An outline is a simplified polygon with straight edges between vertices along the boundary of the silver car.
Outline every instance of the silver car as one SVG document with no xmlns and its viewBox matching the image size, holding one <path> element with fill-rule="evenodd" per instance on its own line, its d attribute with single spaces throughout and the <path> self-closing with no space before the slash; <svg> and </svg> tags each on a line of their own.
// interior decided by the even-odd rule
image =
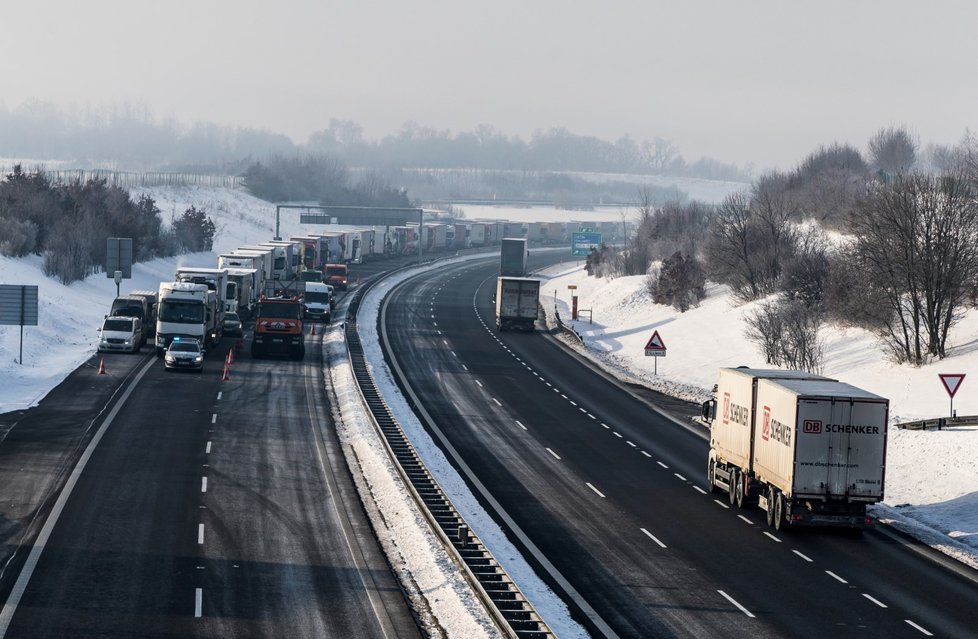
<svg viewBox="0 0 978 639">
<path fill-rule="evenodd" d="M 183 338 L 175 337 L 164 356 L 164 362 L 165 370 L 186 369 L 202 372 L 204 353 L 198 340 L 190 338 Z"/>
</svg>

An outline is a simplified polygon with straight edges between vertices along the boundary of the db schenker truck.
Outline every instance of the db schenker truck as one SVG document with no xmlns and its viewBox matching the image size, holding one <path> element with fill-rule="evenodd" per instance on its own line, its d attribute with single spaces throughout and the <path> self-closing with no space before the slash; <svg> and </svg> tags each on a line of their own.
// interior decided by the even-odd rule
<svg viewBox="0 0 978 639">
<path fill-rule="evenodd" d="M 540 281 L 535 279 L 519 277 L 498 277 L 495 301 L 496 307 L 496 324 L 499 331 L 504 331 L 512 329 L 530 331 L 534 331 L 534 324 L 539 314 L 539 297 Z"/>
<path fill-rule="evenodd" d="M 740 507 L 755 503 L 765 511 L 768 524 L 779 530 L 795 526 L 819 526 L 847 528 L 858 532 L 874 523 L 865 508 L 884 499 L 885 456 L 889 400 L 845 383 L 803 372 L 741 368 L 721 369 L 716 398 L 704 404 L 704 415 L 711 423 L 711 440 L 708 464 L 708 482 L 712 491 L 726 489 L 732 506 Z"/>
</svg>

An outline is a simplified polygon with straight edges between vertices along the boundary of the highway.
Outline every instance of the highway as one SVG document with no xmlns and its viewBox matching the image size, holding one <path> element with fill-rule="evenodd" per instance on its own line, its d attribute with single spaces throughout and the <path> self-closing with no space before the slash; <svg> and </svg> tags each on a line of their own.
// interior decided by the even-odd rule
<svg viewBox="0 0 978 639">
<path fill-rule="evenodd" d="M 97 375 L 97 357 L 76 371 L 37 408 L 15 417 L 0 448 L 0 485 L 5 486 L 2 510 L 5 540 L 0 595 L 6 603 L 0 637 L 421 637 L 411 610 L 374 537 L 329 420 L 318 337 L 307 337 L 306 361 L 251 360 L 246 346 L 237 356 L 229 381 L 222 381 L 223 360 L 234 341 L 226 338 L 220 349 L 207 354 L 204 373 L 166 372 L 147 347 L 141 356 L 105 355 L 108 376 Z M 64 485 L 72 488 L 70 498 L 55 503 Z M 82 473 L 68 473 L 78 458 L 86 464 Z"/>
<path fill-rule="evenodd" d="M 491 302 L 498 262 L 491 260 L 437 270 L 408 280 L 389 296 L 386 327 L 394 354 L 433 420 L 427 427 L 441 431 L 512 521 L 511 539 L 527 538 L 523 551 L 595 636 L 644 637 L 866 637 L 977 636 L 978 592 L 975 571 L 932 559 L 934 554 L 907 539 L 884 531 L 869 531 L 861 538 L 831 532 L 776 532 L 766 527 L 761 509 L 736 510 L 723 494 L 709 494 L 705 480 L 708 445 L 704 430 L 689 421 L 698 408 L 633 389 L 602 373 L 545 334 L 496 333 Z M 672 414 L 662 414 L 652 404 L 661 402 Z"/>
</svg>

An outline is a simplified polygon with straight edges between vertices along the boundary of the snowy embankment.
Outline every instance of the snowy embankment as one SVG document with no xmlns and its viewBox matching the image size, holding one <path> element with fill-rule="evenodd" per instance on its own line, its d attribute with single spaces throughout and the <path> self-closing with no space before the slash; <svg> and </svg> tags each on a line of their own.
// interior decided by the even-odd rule
<svg viewBox="0 0 978 639">
<path fill-rule="evenodd" d="M 734 304 L 726 286 L 710 284 L 701 305 L 684 313 L 652 302 L 644 287 L 644 275 L 609 279 L 588 277 L 580 264 L 568 268 L 567 264 L 546 271 L 548 279 L 540 286 L 547 311 L 556 308 L 562 318 L 583 336 L 586 347 L 574 346 L 614 374 L 695 403 L 711 398 L 719 367 L 748 366 L 767 368 L 757 346 L 745 338 L 745 318 L 758 303 Z M 978 445 L 978 428 L 967 427 L 936 431 L 909 431 L 890 426 L 887 452 L 886 501 L 875 509 L 877 517 L 978 568 L 978 472 L 974 466 Z M 876 337 L 862 329 L 828 326 L 824 332 L 824 374 L 889 398 L 891 423 L 949 415 L 949 399 L 938 377 L 939 372 L 968 374 L 954 400 L 958 415 L 978 415 L 978 393 L 968 392 L 968 384 L 978 384 L 978 311 L 969 310 L 950 334 L 949 358 L 917 368 L 891 363 Z M 654 331 L 658 331 L 667 348 L 667 356 L 657 361 L 658 375 L 653 373 L 654 358 L 644 356 L 644 346 Z M 571 321 L 569 285 L 576 285 L 579 308 L 592 310 L 593 323 L 586 319 Z"/>
</svg>

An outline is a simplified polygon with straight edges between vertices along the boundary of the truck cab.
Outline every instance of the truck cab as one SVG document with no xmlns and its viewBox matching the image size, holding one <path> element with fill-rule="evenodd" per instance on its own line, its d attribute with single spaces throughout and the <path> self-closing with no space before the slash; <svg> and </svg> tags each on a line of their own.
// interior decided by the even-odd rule
<svg viewBox="0 0 978 639">
<path fill-rule="evenodd" d="M 265 297 L 258 302 L 255 314 L 255 325 L 251 351 L 252 358 L 260 358 L 275 354 L 286 355 L 296 360 L 303 360 L 305 351 L 302 318 L 302 304 L 296 297 Z"/>
</svg>

